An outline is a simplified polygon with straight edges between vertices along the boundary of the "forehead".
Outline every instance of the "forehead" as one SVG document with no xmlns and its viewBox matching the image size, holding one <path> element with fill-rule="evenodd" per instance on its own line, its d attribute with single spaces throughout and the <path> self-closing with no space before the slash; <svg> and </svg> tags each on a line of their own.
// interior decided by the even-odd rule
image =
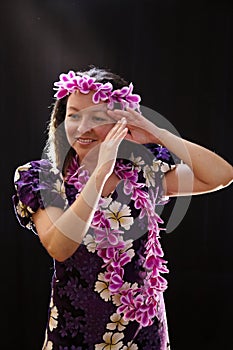
<svg viewBox="0 0 233 350">
<path fill-rule="evenodd" d="M 92 108 L 96 107 L 99 109 L 106 110 L 107 106 L 107 103 L 102 102 L 97 104 L 93 103 L 92 98 L 94 92 L 91 92 L 87 94 L 84 94 L 77 90 L 68 97 L 67 105 L 67 109 L 70 108 L 75 108 L 75 109 L 80 111 L 84 109 L 92 107 Z"/>
</svg>

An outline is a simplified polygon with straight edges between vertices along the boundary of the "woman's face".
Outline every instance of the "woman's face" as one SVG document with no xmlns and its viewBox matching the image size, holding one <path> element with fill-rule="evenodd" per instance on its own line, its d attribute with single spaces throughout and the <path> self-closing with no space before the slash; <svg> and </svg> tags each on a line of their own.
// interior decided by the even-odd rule
<svg viewBox="0 0 233 350">
<path fill-rule="evenodd" d="M 86 95 L 81 93 L 78 90 L 71 94 L 68 98 L 66 109 L 65 124 L 66 135 L 69 143 L 75 150 L 79 157 L 79 161 L 82 161 L 89 151 L 94 148 L 103 141 L 108 133 L 115 123 L 107 114 L 107 103 L 94 104 L 92 101 L 93 91 Z"/>
</svg>

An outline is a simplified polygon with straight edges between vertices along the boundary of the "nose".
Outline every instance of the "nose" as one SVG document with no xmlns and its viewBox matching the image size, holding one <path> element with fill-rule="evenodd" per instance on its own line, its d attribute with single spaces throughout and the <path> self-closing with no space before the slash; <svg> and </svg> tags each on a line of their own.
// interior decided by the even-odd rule
<svg viewBox="0 0 233 350">
<path fill-rule="evenodd" d="M 86 132 L 91 130 L 92 128 L 89 118 L 85 118 L 85 116 L 82 116 L 82 119 L 81 117 L 78 123 L 77 128 L 77 129 L 80 135 L 84 134 Z"/>
</svg>

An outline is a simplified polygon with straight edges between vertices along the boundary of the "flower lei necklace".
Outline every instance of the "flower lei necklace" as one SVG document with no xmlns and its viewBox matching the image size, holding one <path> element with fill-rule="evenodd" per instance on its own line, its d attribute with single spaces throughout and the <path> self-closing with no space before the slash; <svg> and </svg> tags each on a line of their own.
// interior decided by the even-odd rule
<svg viewBox="0 0 233 350">
<path fill-rule="evenodd" d="M 123 182 L 123 190 L 126 195 L 131 195 L 135 209 L 140 209 L 139 220 L 147 217 L 148 235 L 142 265 L 145 271 L 145 275 L 143 285 L 139 286 L 138 283 L 130 283 L 124 280 L 124 266 L 131 261 L 135 254 L 132 248 L 133 239 L 123 240 L 124 232 L 121 228 L 128 230 L 134 219 L 130 215 L 130 209 L 126 204 L 122 205 L 111 198 L 101 198 L 91 224 L 94 234 L 87 234 L 83 241 L 89 252 L 95 253 L 102 258 L 104 272 L 99 273 L 98 280 L 95 285 L 95 289 L 105 301 L 112 301 L 117 307 L 116 312 L 109 318 L 115 323 L 108 323 L 107 328 L 111 330 L 116 329 L 116 323 L 119 331 L 123 330 L 129 321 L 137 321 L 139 325 L 139 329 L 152 325 L 155 318 L 159 318 L 158 304 L 159 298 L 159 293 L 163 292 L 167 287 L 167 281 L 159 273 L 167 273 L 166 261 L 162 258 L 164 254 L 159 240 L 160 229 L 159 224 L 164 222 L 155 212 L 155 205 L 166 202 L 158 199 L 159 186 L 157 185 L 155 192 L 152 188 L 145 192 L 145 186 L 151 183 L 138 182 L 138 175 L 144 162 L 140 157 L 135 158 L 138 164 L 132 163 L 125 164 L 122 160 L 117 160 L 114 170 L 116 174 Z M 74 174 L 69 173 L 66 181 L 69 184 L 73 184 L 78 191 L 78 196 L 89 177 L 88 172 L 80 166 Z M 157 171 L 165 164 L 161 161 L 154 161 L 151 169 Z M 103 343 L 96 345 L 96 349 L 102 349 Z M 113 333 L 105 333 L 103 340 L 109 334 L 114 335 Z M 146 170 L 148 165 L 143 168 Z"/>
<path fill-rule="evenodd" d="M 105 83 L 101 83 L 95 82 L 96 79 L 86 74 L 81 76 L 71 70 L 66 74 L 62 72 L 59 76 L 60 80 L 54 83 L 54 90 L 58 90 L 57 91 L 54 96 L 58 99 L 61 99 L 67 95 L 77 90 L 84 94 L 88 94 L 90 91 L 94 91 L 92 98 L 93 103 L 97 104 L 101 101 L 108 101 L 108 108 L 113 109 L 115 103 L 120 103 L 122 109 L 128 107 L 136 109 L 140 112 L 139 102 L 141 101 L 141 97 L 137 94 L 132 94 L 133 89 L 133 85 L 131 82 L 129 86 L 125 86 L 120 89 L 113 90 L 113 85 L 109 82 Z"/>
</svg>

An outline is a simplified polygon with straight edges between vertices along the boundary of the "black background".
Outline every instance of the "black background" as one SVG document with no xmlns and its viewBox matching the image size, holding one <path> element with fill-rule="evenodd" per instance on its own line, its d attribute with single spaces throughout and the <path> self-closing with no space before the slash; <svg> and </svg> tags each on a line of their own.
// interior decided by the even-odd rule
<svg viewBox="0 0 233 350">
<path fill-rule="evenodd" d="M 7 350 L 40 350 L 42 345 L 50 290 L 50 281 L 53 269 L 52 261 L 33 233 L 20 227 L 14 215 L 11 199 L 14 191 L 13 176 L 15 167 L 30 160 L 40 158 L 46 137 L 45 131 L 50 112 L 50 106 L 53 101 L 53 83 L 61 72 L 66 72 L 70 69 L 78 69 L 88 64 L 104 66 L 134 82 L 135 91 L 142 96 L 142 103 L 160 113 L 172 123 L 183 137 L 209 148 L 232 163 L 233 61 L 233 7 L 230 1 L 204 1 L 146 0 L 142 1 L 86 0 L 16 0 L 1 3 L 1 102 L 0 106 L 2 122 L 1 135 L 1 246 L 1 328 L 0 348 Z M 194 196 L 183 220 L 175 230 L 162 237 L 165 255 L 169 262 L 169 287 L 165 294 L 170 337 L 173 350 L 210 350 L 232 348 L 232 326 L 233 264 L 232 185 L 222 190 L 205 195 Z"/>
</svg>

